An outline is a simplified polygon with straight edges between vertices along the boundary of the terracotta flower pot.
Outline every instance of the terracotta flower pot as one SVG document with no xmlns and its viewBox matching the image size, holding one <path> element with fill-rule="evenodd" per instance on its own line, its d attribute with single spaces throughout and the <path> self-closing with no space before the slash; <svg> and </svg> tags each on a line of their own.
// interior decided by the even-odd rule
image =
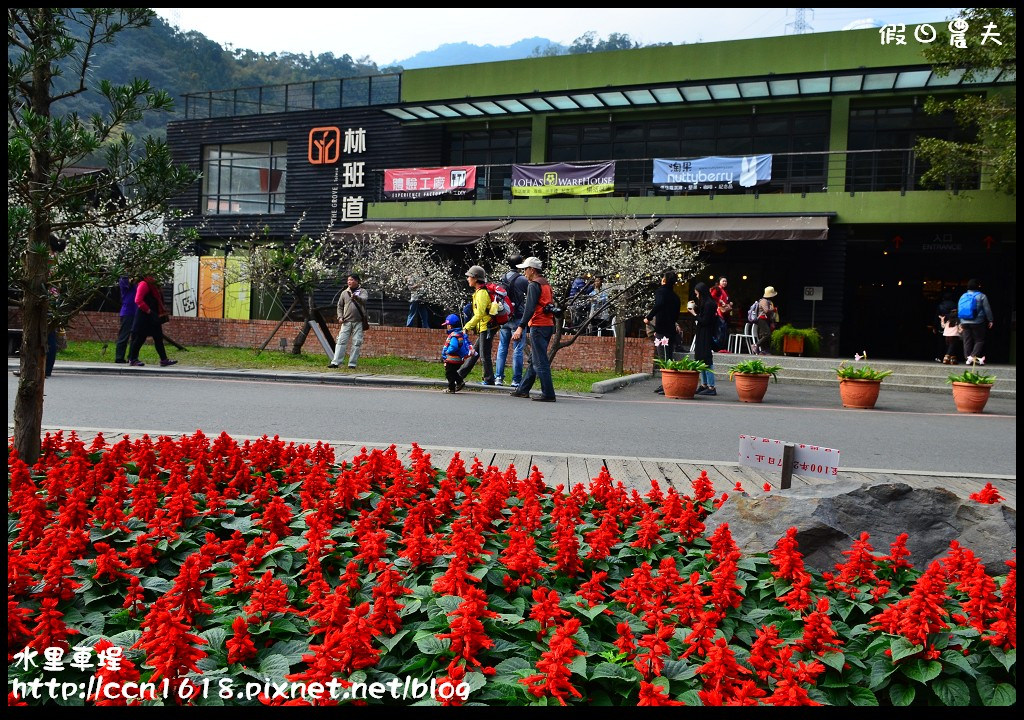
<svg viewBox="0 0 1024 720">
<path fill-rule="evenodd" d="M 792 354 L 802 356 L 804 349 L 804 338 L 800 336 L 795 336 L 787 335 L 783 337 L 782 348 L 784 354 L 788 355 Z"/>
<path fill-rule="evenodd" d="M 660 374 L 665 396 L 671 398 L 692 399 L 699 384 L 699 371 L 671 370 L 663 369 Z"/>
<path fill-rule="evenodd" d="M 839 385 L 842 404 L 845 407 L 867 409 L 874 408 L 879 394 L 881 380 L 853 379 L 840 379 Z"/>
<path fill-rule="evenodd" d="M 987 402 L 992 388 L 992 384 L 980 384 L 961 382 L 952 382 L 952 388 L 953 398 L 958 412 L 969 413 L 981 413 Z"/>
<path fill-rule="evenodd" d="M 736 372 L 733 377 L 738 398 L 741 402 L 761 403 L 765 394 L 772 375 L 768 374 L 748 373 L 742 373 Z"/>
</svg>

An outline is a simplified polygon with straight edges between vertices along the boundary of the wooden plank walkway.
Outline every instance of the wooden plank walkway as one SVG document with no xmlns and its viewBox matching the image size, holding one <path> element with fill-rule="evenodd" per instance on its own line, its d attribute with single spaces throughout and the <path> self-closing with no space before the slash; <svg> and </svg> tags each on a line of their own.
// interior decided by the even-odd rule
<svg viewBox="0 0 1024 720">
<path fill-rule="evenodd" d="M 493 465 L 503 472 L 512 464 L 518 477 L 526 477 L 535 464 L 550 487 L 562 485 L 567 492 L 576 484 L 590 485 L 605 467 L 614 481 L 623 483 L 627 490 L 635 489 L 642 495 L 651 490 L 651 481 L 657 481 L 663 492 L 670 486 L 681 494 L 691 494 L 693 481 L 705 470 L 717 494 L 736 492 L 737 483 L 751 496 L 764 494 L 765 483 L 774 491 L 780 488 L 780 475 L 776 472 L 768 473 L 733 462 L 703 462 L 688 460 L 549 453 L 538 454 L 470 448 L 419 446 L 430 456 L 433 466 L 444 471 L 457 452 L 468 470 L 477 456 L 485 467 Z M 915 488 L 946 488 L 964 499 L 990 482 L 1004 498 L 1007 507 L 1016 510 L 1016 479 L 1003 476 L 969 476 L 952 473 L 930 473 L 853 469 L 840 471 L 836 479 L 874 483 L 903 483 Z M 348 462 L 361 453 L 362 448 L 386 450 L 390 445 L 324 440 L 334 448 L 336 462 Z M 125 434 L 122 430 L 90 428 L 76 431 L 83 442 L 89 444 L 99 431 L 109 442 L 116 442 Z M 793 475 L 793 487 L 827 483 L 831 480 Z M 396 453 L 407 464 L 413 446 L 396 444 Z M 288 442 L 315 444 L 318 440 L 287 438 Z M 154 438 L 162 434 L 176 438 L 176 433 L 157 432 L 148 433 Z M 233 436 L 239 442 L 252 438 Z"/>
</svg>

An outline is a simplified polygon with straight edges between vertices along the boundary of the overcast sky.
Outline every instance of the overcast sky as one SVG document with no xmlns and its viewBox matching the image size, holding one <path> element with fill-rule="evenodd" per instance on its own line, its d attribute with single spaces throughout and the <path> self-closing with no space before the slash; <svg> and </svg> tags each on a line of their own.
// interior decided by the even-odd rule
<svg viewBox="0 0 1024 720">
<path fill-rule="evenodd" d="M 184 31 L 194 30 L 223 45 L 265 53 L 278 52 L 348 55 L 355 59 L 367 57 L 382 67 L 449 43 L 466 42 L 478 45 L 506 46 L 526 38 L 541 37 L 566 45 L 590 30 L 602 38 L 619 32 L 644 45 L 662 42 L 677 44 L 729 40 L 790 34 L 799 18 L 795 8 L 706 8 L 696 9 L 628 8 L 596 9 L 585 5 L 578 8 L 511 8 L 487 9 L 425 8 L 358 8 L 328 9 L 280 8 L 154 8 L 157 15 Z M 961 8 L 804 8 L 803 23 L 815 32 L 842 30 L 856 23 L 870 25 L 936 23 L 955 17 Z"/>
</svg>

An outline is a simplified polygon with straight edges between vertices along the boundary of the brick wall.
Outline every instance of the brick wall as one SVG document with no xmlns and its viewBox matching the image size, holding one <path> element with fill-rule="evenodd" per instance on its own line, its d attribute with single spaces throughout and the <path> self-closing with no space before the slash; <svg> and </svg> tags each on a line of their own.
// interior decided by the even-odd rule
<svg viewBox="0 0 1024 720">
<path fill-rule="evenodd" d="M 179 317 L 175 316 L 164 326 L 165 333 L 184 346 L 202 346 L 248 348 L 257 349 L 264 343 L 277 325 L 277 321 Z M 396 356 L 429 361 L 437 360 L 444 337 L 443 330 L 374 325 L 366 332 L 362 352 L 364 357 Z M 610 336 L 583 336 L 572 345 L 558 352 L 554 367 L 586 371 L 609 371 L 615 368 L 615 339 Z M 75 320 L 68 332 L 69 339 L 81 341 L 96 340 L 114 342 L 120 326 L 117 313 L 83 312 Z M 650 340 L 645 338 L 626 338 L 624 369 L 626 374 L 650 372 L 652 368 L 653 350 Z M 299 322 L 284 322 L 267 345 L 267 351 L 280 351 L 280 339 L 285 339 L 289 348 L 303 325 Z M 315 333 L 310 332 L 305 339 L 303 351 L 309 353 L 323 353 Z"/>
</svg>

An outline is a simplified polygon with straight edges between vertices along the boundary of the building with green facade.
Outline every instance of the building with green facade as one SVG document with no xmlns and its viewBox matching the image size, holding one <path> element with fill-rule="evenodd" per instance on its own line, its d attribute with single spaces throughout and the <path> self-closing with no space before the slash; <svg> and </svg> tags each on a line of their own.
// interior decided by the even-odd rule
<svg viewBox="0 0 1024 720">
<path fill-rule="evenodd" d="M 924 168 L 912 149 L 920 135 L 956 139 L 964 133 L 949 115 L 928 115 L 923 108 L 926 97 L 1015 92 L 1015 75 L 994 72 L 965 83 L 961 72 L 939 77 L 925 60 L 913 26 L 906 28 L 905 44 L 885 43 L 881 31 L 871 29 L 551 57 L 406 71 L 398 75 L 199 93 L 186 97 L 186 120 L 170 123 L 167 139 L 176 158 L 204 172 L 193 191 L 175 200 L 211 247 L 231 242 L 244 225 L 266 227 L 269 237 L 286 237 L 301 216 L 307 232 L 335 231 L 339 240 L 370 228 L 391 227 L 441 243 L 465 241 L 500 227 L 527 245 L 542 233 L 586 233 L 623 217 L 636 218 L 650 234 L 672 232 L 702 245 L 709 277 L 727 276 L 737 307 L 746 308 L 768 284 L 774 286 L 783 320 L 822 331 L 824 353 L 844 357 L 866 350 L 874 357 L 931 360 L 937 348 L 934 310 L 944 289 L 960 295 L 970 277 L 980 279 L 998 319 L 989 340 L 989 361 L 1015 361 L 1016 199 L 991 187 L 984 170 L 955 186 L 925 189 L 919 180 Z M 523 196 L 522 172 L 532 166 L 597 166 L 614 160 L 613 181 L 595 194 L 539 193 Z M 388 170 L 475 168 L 473 186 L 462 194 L 424 192 L 423 185 L 384 186 Z M 712 157 L 736 163 L 749 182 L 700 173 Z M 770 157 L 770 175 L 754 175 L 754 159 Z"/>
</svg>

